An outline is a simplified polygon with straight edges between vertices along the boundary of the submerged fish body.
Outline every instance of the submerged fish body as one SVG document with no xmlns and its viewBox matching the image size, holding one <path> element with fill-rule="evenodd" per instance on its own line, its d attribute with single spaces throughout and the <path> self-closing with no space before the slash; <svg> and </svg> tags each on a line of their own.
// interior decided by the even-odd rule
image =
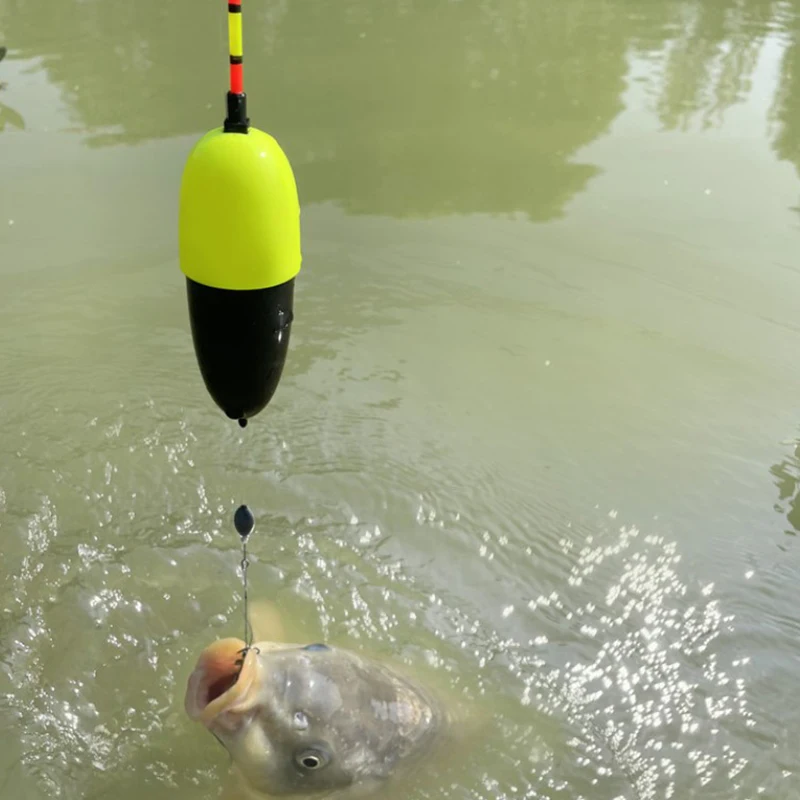
<svg viewBox="0 0 800 800">
<path fill-rule="evenodd" d="M 435 695 L 392 668 L 349 651 L 323 645 L 295 645 L 260 642 L 245 652 L 245 643 L 238 639 L 223 639 L 212 644 L 201 655 L 187 685 L 185 707 L 189 717 L 204 724 L 226 748 L 247 790 L 254 797 L 360 795 L 381 787 L 401 768 L 416 762 L 437 743 L 449 719 Z"/>
</svg>

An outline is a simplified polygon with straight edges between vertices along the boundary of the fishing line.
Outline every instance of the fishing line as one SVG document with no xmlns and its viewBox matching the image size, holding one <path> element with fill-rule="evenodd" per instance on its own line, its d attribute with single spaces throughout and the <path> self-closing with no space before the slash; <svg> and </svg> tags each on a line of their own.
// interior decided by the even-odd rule
<svg viewBox="0 0 800 800">
<path fill-rule="evenodd" d="M 248 587 L 247 572 L 249 565 L 247 550 L 247 540 L 254 529 L 255 523 L 254 517 L 247 505 L 241 505 L 236 511 L 234 517 L 234 525 L 241 539 L 242 545 L 242 559 L 240 563 L 242 572 L 244 616 L 244 640 L 246 645 L 243 654 L 252 647 L 253 633 L 248 610 Z"/>
</svg>

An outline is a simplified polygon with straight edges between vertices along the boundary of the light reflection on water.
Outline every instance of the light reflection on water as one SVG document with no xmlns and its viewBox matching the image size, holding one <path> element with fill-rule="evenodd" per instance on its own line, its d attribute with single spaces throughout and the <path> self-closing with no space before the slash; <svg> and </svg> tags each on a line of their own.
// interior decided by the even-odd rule
<svg viewBox="0 0 800 800">
<path fill-rule="evenodd" d="M 495 606 L 475 607 L 475 595 L 460 596 L 440 576 L 459 566 L 434 564 L 410 574 L 403 562 L 401 536 L 383 536 L 384 522 L 358 520 L 356 511 L 328 506 L 314 519 L 263 518 L 252 544 L 251 582 L 293 605 L 297 620 L 320 632 L 440 670 L 473 706 L 500 709 L 467 772 L 433 771 L 418 791 L 420 797 L 639 798 L 713 796 L 752 785 L 752 753 L 743 743 L 744 730 L 756 725 L 747 703 L 748 654 L 718 645 L 736 639 L 735 620 L 716 596 L 715 585 L 687 582 L 678 546 L 663 536 L 621 523 L 616 510 L 576 526 L 564 520 L 561 535 L 536 553 L 523 539 L 485 532 L 472 556 L 462 552 L 463 562 L 516 564 Z M 50 797 L 90 797 L 145 786 L 158 797 L 178 789 L 187 798 L 217 785 L 225 765 L 218 752 L 185 725 L 179 706 L 186 672 L 213 630 L 237 632 L 240 617 L 235 536 L 228 532 L 223 499 L 200 483 L 196 508 L 188 514 L 163 513 L 148 526 L 135 497 L 149 489 L 141 475 L 121 473 L 108 454 L 88 457 L 89 510 L 111 535 L 80 536 L 77 548 L 63 540 L 72 533 L 59 526 L 58 506 L 85 486 L 71 485 L 56 500 L 42 496 L 38 508 L 17 523 L 25 528 L 25 549 L 16 554 L 13 590 L 5 595 L 3 655 L 6 717 L 15 721 L 21 764 Z M 112 437 L 121 452 L 134 453 L 151 465 L 150 489 L 169 473 L 179 489 L 187 487 L 200 444 L 184 425 L 159 424 L 140 441 L 126 437 L 124 425 L 90 422 L 96 441 Z M 388 528 L 424 528 L 446 537 L 458 531 L 464 517 L 451 509 L 417 501 Z M 531 585 L 526 562 L 547 558 L 546 587 Z M 124 541 L 129 514 L 134 514 L 140 540 Z M 397 495 L 408 496 L 413 487 L 398 485 Z"/>
</svg>

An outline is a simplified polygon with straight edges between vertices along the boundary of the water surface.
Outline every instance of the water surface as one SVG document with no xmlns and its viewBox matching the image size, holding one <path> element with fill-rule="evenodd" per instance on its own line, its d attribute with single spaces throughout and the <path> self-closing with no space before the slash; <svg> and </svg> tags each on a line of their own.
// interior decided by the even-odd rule
<svg viewBox="0 0 800 800">
<path fill-rule="evenodd" d="M 257 594 L 277 600 L 293 626 L 438 670 L 477 707 L 499 710 L 480 748 L 455 768 L 433 765 L 409 791 L 409 798 L 528 798 L 608 800 L 795 798 L 800 790 L 798 679 L 800 492 L 798 182 L 800 156 L 800 3 L 765 0 L 425 0 L 272 1 L 245 6 L 246 83 L 253 123 L 277 136 L 295 168 L 302 205 L 304 260 L 286 376 L 270 408 L 243 432 L 211 405 L 195 366 L 176 245 L 178 183 L 190 147 L 224 115 L 226 24 L 223 4 L 0 0 L 0 41 L 10 52 L 0 69 L 0 228 L 0 536 L 0 728 L 0 795 L 11 798 L 214 798 L 228 764 L 218 745 L 182 714 L 184 682 L 199 650 L 215 636 L 239 634 L 241 601 L 233 509 L 246 501 L 258 515 L 250 576 Z"/>
</svg>

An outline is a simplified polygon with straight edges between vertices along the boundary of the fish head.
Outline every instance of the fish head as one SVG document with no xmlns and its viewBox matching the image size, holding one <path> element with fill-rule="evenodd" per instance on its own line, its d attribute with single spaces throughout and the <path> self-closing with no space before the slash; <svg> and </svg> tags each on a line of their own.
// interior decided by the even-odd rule
<svg viewBox="0 0 800 800">
<path fill-rule="evenodd" d="M 327 793 L 353 786 L 378 784 L 389 777 L 397 765 L 424 751 L 436 732 L 438 718 L 435 703 L 420 689 L 385 666 L 366 660 L 350 652 L 321 645 L 256 645 L 248 649 L 240 639 L 223 639 L 204 649 L 188 682 L 185 700 L 187 716 L 203 724 L 223 744 L 249 788 L 264 797 Z"/>
</svg>

